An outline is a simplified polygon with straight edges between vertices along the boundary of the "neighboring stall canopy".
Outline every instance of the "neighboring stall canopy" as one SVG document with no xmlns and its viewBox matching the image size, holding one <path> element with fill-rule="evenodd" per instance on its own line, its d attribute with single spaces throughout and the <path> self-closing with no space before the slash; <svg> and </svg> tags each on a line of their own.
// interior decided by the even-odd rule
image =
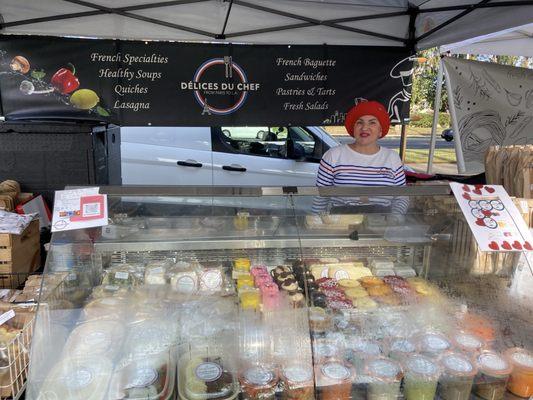
<svg viewBox="0 0 533 400">
<path fill-rule="evenodd" d="M 440 47 L 441 53 L 449 52 L 456 54 L 480 54 L 501 55 L 518 56 L 533 57 L 533 23 L 512 28 L 451 44 L 445 45 Z"/>
<path fill-rule="evenodd" d="M 22 34 L 152 40 L 209 41 L 269 44 L 307 44 L 401 46 L 423 49 L 486 34 L 533 21 L 533 1 L 463 0 L 324 0 L 165 0 L 156 2 L 147 0 L 2 0 L 0 7 L 1 22 L 0 32 L 7 34 Z"/>
</svg>

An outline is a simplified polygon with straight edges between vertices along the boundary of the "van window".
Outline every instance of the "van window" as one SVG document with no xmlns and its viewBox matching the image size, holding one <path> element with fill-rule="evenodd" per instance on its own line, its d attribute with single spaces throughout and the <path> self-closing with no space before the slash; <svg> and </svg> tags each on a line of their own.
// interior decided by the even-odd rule
<svg viewBox="0 0 533 400">
<path fill-rule="evenodd" d="M 212 145 L 213 151 L 220 152 L 266 157 L 286 159 L 296 159 L 314 162 L 318 162 L 322 156 L 323 148 L 323 143 L 304 127 L 266 127 L 262 126 L 252 127 L 230 127 L 224 126 L 212 129 Z M 287 154 L 288 150 L 291 154 Z"/>
</svg>

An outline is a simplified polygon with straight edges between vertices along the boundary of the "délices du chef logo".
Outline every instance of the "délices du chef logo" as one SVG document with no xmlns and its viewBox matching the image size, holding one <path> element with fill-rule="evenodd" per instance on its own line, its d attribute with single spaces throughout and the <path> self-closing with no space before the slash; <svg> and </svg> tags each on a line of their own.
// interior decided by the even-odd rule
<svg viewBox="0 0 533 400">
<path fill-rule="evenodd" d="M 193 91 L 194 96 L 202 110 L 202 115 L 227 115 L 233 113 L 243 106 L 250 92 L 258 91 L 260 88 L 260 83 L 249 82 L 246 74 L 243 68 L 232 60 L 232 56 L 226 56 L 219 58 L 213 58 L 206 61 L 196 70 L 192 81 L 180 82 L 180 90 L 186 90 Z"/>
</svg>

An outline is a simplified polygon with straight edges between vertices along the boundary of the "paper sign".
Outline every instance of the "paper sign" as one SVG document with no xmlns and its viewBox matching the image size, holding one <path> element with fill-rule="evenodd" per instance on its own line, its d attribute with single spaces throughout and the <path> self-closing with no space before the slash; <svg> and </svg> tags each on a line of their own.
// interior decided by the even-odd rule
<svg viewBox="0 0 533 400">
<path fill-rule="evenodd" d="M 11 319 L 15 317 L 15 313 L 14 310 L 10 310 L 0 315 L 0 325 L 2 325 Z"/>
<path fill-rule="evenodd" d="M 104 226 L 108 224 L 107 196 L 99 194 L 99 188 L 86 188 L 70 190 L 56 191 L 55 195 L 52 225 L 52 232 L 80 229 L 92 227 Z"/>
<path fill-rule="evenodd" d="M 520 213 L 503 187 L 495 185 L 470 185 L 455 183 L 449 183 L 481 251 L 533 251 L 533 238 Z"/>
</svg>

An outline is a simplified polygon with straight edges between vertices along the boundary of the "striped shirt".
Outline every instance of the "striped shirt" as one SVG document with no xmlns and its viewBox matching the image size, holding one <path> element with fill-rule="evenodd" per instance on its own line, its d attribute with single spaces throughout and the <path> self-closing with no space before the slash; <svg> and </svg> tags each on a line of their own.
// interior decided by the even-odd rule
<svg viewBox="0 0 533 400">
<path fill-rule="evenodd" d="M 352 149 L 347 144 L 331 148 L 324 154 L 319 166 L 316 183 L 318 187 L 327 186 L 404 186 L 406 182 L 404 167 L 397 153 L 390 149 L 383 147 L 376 153 L 372 155 L 361 154 Z M 408 198 L 373 197 L 365 200 L 354 198 L 326 198 L 318 197 L 313 204 L 313 212 L 323 212 L 330 205 L 374 205 L 386 207 L 392 207 L 392 212 L 405 213 L 408 206 Z"/>
</svg>

